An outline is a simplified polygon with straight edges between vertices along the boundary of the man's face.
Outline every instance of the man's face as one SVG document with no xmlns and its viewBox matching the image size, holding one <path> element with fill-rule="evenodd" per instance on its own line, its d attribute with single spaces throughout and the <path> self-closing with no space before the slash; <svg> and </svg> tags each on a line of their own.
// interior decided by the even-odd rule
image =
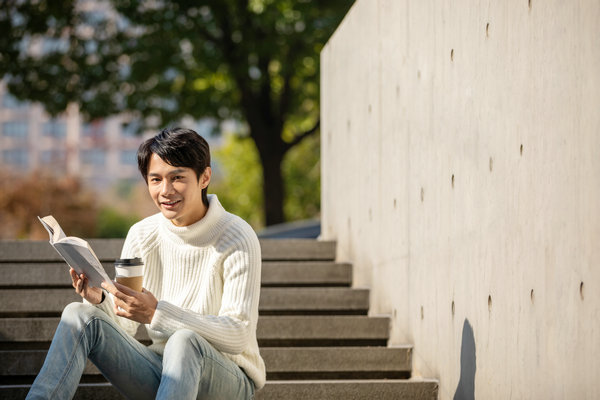
<svg viewBox="0 0 600 400">
<path fill-rule="evenodd" d="M 148 169 L 148 186 L 150 195 L 162 214 L 176 226 L 188 226 L 198 221 L 205 215 L 207 208 L 202 201 L 202 189 L 209 185 L 211 172 L 210 167 L 208 167 L 198 181 L 195 171 L 190 168 L 184 167 L 176 167 L 166 163 L 157 154 L 152 154 Z"/>
</svg>

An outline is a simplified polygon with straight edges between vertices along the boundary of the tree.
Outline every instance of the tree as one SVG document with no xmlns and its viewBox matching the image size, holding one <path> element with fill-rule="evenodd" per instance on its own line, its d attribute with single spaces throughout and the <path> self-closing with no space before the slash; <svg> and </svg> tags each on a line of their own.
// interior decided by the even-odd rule
<svg viewBox="0 0 600 400">
<path fill-rule="evenodd" d="M 214 152 L 213 175 L 209 191 L 218 194 L 220 202 L 229 210 L 247 221 L 257 230 L 264 226 L 263 210 L 257 209 L 256 204 L 262 203 L 262 173 L 258 153 L 254 144 L 249 137 L 241 137 L 228 134 L 225 138 L 225 145 Z M 284 204 L 285 219 L 294 220 L 312 218 L 318 215 L 320 206 L 320 184 L 319 139 L 318 135 L 312 135 L 301 142 L 287 153 L 282 163 L 282 171 L 287 195 Z"/>
<path fill-rule="evenodd" d="M 262 165 L 264 206 L 267 225 L 283 222 L 284 187 L 281 171 L 282 160 L 289 150 L 319 128 L 319 52 L 354 0 L 228 0 L 178 1 L 106 0 L 102 2 L 87 0 L 41 0 L 35 1 L 1 0 L 0 23 L 0 73 L 8 83 L 9 91 L 21 100 L 41 101 L 52 115 L 59 113 L 72 101 L 77 101 L 86 118 L 94 118 L 124 111 L 143 119 L 148 126 L 163 126 L 186 116 L 225 119 L 231 118 L 246 122 L 248 135 L 254 140 Z"/>
</svg>

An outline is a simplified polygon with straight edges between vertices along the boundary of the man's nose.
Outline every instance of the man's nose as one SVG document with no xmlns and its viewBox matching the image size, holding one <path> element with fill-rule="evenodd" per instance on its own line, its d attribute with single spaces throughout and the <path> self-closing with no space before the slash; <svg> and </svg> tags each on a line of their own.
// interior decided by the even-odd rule
<svg viewBox="0 0 600 400">
<path fill-rule="evenodd" d="M 162 195 L 166 195 L 173 192 L 173 186 L 171 182 L 169 180 L 165 179 L 162 183 L 160 192 Z"/>
</svg>

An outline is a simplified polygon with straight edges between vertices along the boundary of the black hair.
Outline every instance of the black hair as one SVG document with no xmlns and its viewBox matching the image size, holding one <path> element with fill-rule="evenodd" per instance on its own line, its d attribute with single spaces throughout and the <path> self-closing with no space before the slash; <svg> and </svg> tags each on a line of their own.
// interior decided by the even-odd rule
<svg viewBox="0 0 600 400">
<path fill-rule="evenodd" d="M 153 153 L 156 154 L 166 163 L 175 167 L 182 167 L 191 168 L 196 174 L 197 180 L 199 181 L 206 168 L 210 166 L 210 153 L 209 146 L 205 139 L 193 130 L 178 127 L 163 129 L 159 134 L 143 142 L 140 146 L 137 153 L 138 163 L 138 168 L 147 184 L 149 163 Z M 202 201 L 208 207 L 207 188 L 202 189 Z"/>
</svg>

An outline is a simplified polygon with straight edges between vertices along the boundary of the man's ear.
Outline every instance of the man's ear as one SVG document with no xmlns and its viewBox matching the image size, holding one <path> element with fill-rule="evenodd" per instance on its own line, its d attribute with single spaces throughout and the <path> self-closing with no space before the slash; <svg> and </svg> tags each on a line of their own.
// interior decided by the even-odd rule
<svg viewBox="0 0 600 400">
<path fill-rule="evenodd" d="M 200 183 L 201 183 L 203 189 L 207 187 L 209 185 L 211 178 L 212 172 L 211 167 L 206 167 L 200 179 Z"/>
</svg>

